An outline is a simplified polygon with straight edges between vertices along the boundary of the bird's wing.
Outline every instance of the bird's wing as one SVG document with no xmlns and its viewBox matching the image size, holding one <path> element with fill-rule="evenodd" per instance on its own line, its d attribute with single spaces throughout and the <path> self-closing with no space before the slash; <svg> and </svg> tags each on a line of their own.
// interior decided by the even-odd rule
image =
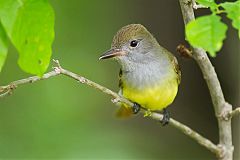
<svg viewBox="0 0 240 160">
<path fill-rule="evenodd" d="M 172 56 L 171 61 L 173 65 L 174 69 L 174 70 L 176 73 L 177 75 L 177 79 L 179 85 L 181 81 L 181 72 L 180 67 L 176 58 L 177 57 Z"/>
<path fill-rule="evenodd" d="M 162 51 L 162 52 L 167 53 L 168 56 L 171 63 L 172 63 L 174 70 L 176 72 L 177 78 L 176 76 L 178 84 L 180 84 L 181 80 L 181 72 L 180 67 L 176 58 L 173 54 L 166 49 L 161 46 L 160 47 Z"/>
<path fill-rule="evenodd" d="M 134 113 L 132 113 L 132 109 L 131 107 L 126 105 L 127 104 L 122 103 L 118 105 L 121 107 L 117 110 L 116 115 L 118 118 L 127 118 L 132 117 L 130 116 Z M 120 89 L 118 94 L 122 96 L 123 95 L 122 90 L 123 90 L 122 75 L 122 71 L 120 68 L 119 77 L 119 87 Z"/>
<path fill-rule="evenodd" d="M 122 69 L 120 69 L 119 74 L 119 83 L 118 85 L 120 89 L 121 91 L 123 87 L 122 80 Z"/>
</svg>

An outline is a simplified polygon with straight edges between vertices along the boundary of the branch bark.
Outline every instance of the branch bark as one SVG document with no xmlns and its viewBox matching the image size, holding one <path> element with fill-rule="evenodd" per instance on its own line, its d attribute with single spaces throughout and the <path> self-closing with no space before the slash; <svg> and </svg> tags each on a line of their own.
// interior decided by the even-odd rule
<svg viewBox="0 0 240 160">
<path fill-rule="evenodd" d="M 218 120 L 219 134 L 219 146 L 223 147 L 224 152 L 220 155 L 219 159 L 222 160 L 232 160 L 233 158 L 232 134 L 231 127 L 231 118 L 225 119 L 226 115 L 232 112 L 232 106 L 225 101 L 223 93 L 216 73 L 206 53 L 203 49 L 199 48 L 193 48 L 193 58 L 195 59 L 199 66 L 203 74 L 203 76 L 208 86 L 213 104 L 216 116 Z M 192 1 L 186 0 L 179 0 L 185 25 L 191 21 L 196 19 L 195 18 L 192 3 Z"/>
<path fill-rule="evenodd" d="M 198 4 L 197 4 L 195 0 L 192 0 L 192 6 L 194 9 L 207 8 L 208 8 L 208 7 Z"/>
<path fill-rule="evenodd" d="M 130 106 L 134 105 L 132 102 L 116 93 L 111 90 L 96 83 L 84 77 L 72 72 L 65 69 L 61 67 L 59 62 L 55 60 L 54 62 L 56 63 L 56 67 L 54 67 L 54 71 L 49 72 L 45 74 L 41 78 L 37 76 L 35 76 L 15 81 L 12 82 L 8 85 L 4 86 L 0 86 L 0 98 L 10 95 L 5 93 L 10 93 L 12 92 L 19 86 L 36 82 L 42 80 L 57 76 L 61 74 L 69 77 L 75 80 L 94 88 L 114 98 L 112 101 L 114 103 L 124 103 Z M 216 145 L 212 142 L 187 126 L 171 118 L 170 119 L 169 124 L 174 127 L 176 128 L 186 135 L 190 137 L 201 145 L 205 147 L 209 150 L 219 156 L 222 152 L 222 148 Z M 155 120 L 159 121 L 163 118 L 162 114 L 153 111 L 149 117 Z M 141 112 L 144 114 L 147 110 L 143 108 L 141 108 Z"/>
<path fill-rule="evenodd" d="M 49 72 L 43 75 L 42 77 L 34 76 L 27 78 L 11 82 L 11 83 L 5 86 L 0 86 L 0 98 L 2 98 L 11 94 L 13 90 L 17 88 L 17 87 L 28 83 L 32 83 L 37 81 L 47 79 L 54 76 L 61 74 L 59 73 L 54 71 L 50 71 L 52 72 Z"/>
<path fill-rule="evenodd" d="M 233 110 L 233 111 L 229 113 L 229 118 L 231 118 L 240 114 L 240 107 L 237 108 Z"/>
</svg>

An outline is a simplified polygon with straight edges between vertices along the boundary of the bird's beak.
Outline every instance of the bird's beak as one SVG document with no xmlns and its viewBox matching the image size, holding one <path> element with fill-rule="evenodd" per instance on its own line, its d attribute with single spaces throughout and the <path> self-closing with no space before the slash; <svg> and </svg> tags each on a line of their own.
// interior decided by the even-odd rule
<svg viewBox="0 0 240 160">
<path fill-rule="evenodd" d="M 111 49 L 106 52 L 99 57 L 99 60 L 103 59 L 114 58 L 112 57 L 122 56 L 126 54 L 126 52 L 120 49 L 113 48 L 115 49 Z"/>
</svg>

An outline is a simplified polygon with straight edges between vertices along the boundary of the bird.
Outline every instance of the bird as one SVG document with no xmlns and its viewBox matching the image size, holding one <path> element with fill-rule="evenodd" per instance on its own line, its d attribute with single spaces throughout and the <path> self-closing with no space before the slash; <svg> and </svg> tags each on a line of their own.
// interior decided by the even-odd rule
<svg viewBox="0 0 240 160">
<path fill-rule="evenodd" d="M 161 122 L 163 126 L 169 123 L 170 115 L 167 108 L 174 100 L 177 94 L 179 85 L 181 80 L 181 72 L 176 57 L 170 52 L 159 44 L 155 37 L 141 24 L 129 24 L 120 29 L 113 38 L 110 50 L 107 51 L 99 57 L 100 60 L 107 59 L 115 59 L 121 66 L 119 74 L 119 94 L 134 103 L 133 107 L 122 104 L 118 112 L 118 115 L 123 116 L 127 116 L 138 113 L 142 107 L 150 113 L 154 111 L 161 111 L 163 115 Z"/>
</svg>

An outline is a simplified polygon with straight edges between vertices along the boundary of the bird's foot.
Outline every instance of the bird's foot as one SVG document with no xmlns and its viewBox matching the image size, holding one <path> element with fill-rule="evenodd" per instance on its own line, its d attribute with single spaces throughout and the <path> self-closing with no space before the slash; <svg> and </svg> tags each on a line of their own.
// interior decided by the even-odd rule
<svg viewBox="0 0 240 160">
<path fill-rule="evenodd" d="M 141 107 L 138 103 L 134 103 L 133 107 L 132 108 L 133 114 L 136 114 L 140 111 Z"/>
<path fill-rule="evenodd" d="M 150 111 L 149 109 L 145 111 L 144 116 L 144 117 L 148 117 L 152 115 L 151 109 Z"/>
<path fill-rule="evenodd" d="M 168 124 L 170 119 L 170 115 L 168 111 L 166 111 L 168 110 L 164 108 L 163 111 L 163 117 L 161 121 L 160 119 L 160 121 L 162 125 L 163 126 L 164 126 Z"/>
</svg>

